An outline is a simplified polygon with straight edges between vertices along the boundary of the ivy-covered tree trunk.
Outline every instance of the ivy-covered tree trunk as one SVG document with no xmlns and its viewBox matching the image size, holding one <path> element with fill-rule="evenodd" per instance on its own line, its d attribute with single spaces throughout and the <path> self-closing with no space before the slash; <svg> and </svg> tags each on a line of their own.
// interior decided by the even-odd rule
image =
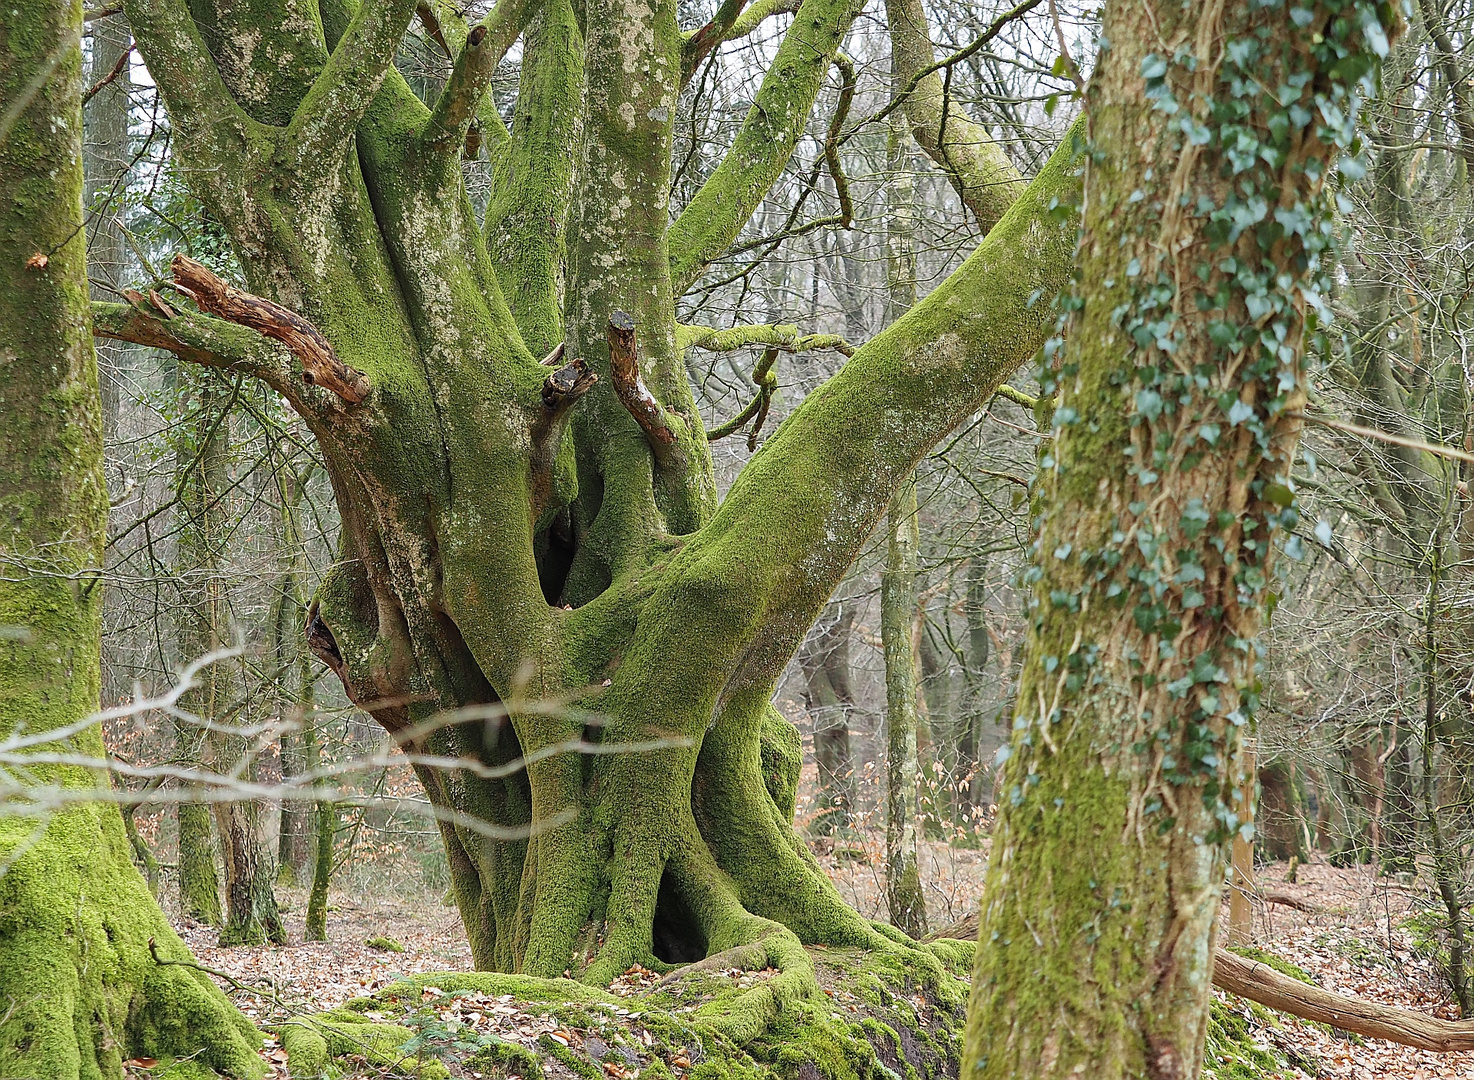
<svg viewBox="0 0 1474 1080">
<path fill-rule="evenodd" d="M 174 272 L 211 315 L 99 305 L 101 331 L 174 349 L 185 358 L 266 379 L 312 428 L 342 515 L 342 558 L 318 589 L 309 617 L 310 646 L 409 754 L 439 818 L 459 908 L 478 967 L 606 982 L 635 963 L 675 963 L 745 947 L 784 972 L 734 1023 L 750 1032 L 792 1002 L 829 1016 L 801 942 L 909 951 L 848 907 L 792 830 L 800 743 L 769 699 L 807 629 L 926 450 L 975 410 L 1042 343 L 1052 316 L 1035 298 L 1053 295 L 1068 274 L 1075 218 L 1052 208 L 1078 184 L 1069 154 L 1056 155 L 961 270 L 864 347 L 766 440 L 718 506 L 707 442 L 678 344 L 675 301 L 731 243 L 788 161 L 840 41 L 859 11 L 853 0 L 803 0 L 726 158 L 673 222 L 668 204 L 676 95 L 697 61 L 735 25 L 731 5 L 706 30 L 682 36 L 671 0 L 505 0 L 473 29 L 441 19 L 458 57 L 443 93 L 422 104 L 391 63 L 415 3 L 319 0 L 320 25 L 292 4 L 126 0 L 135 35 L 170 111 L 174 149 L 192 187 L 232 239 L 251 297 L 178 260 Z M 486 217 L 473 211 L 460 168 L 473 115 L 496 165 Z M 522 81 L 510 132 L 483 99 L 492 71 L 520 32 Z M 773 341 L 774 327 L 749 327 L 751 341 Z"/>
<path fill-rule="evenodd" d="M 1290 474 L 1305 406 L 1308 358 L 1322 351 L 1337 168 L 1354 171 L 1356 109 L 1372 87 L 1397 11 L 1362 0 L 1305 5 L 1239 0 L 1192 6 L 1151 1 L 1107 5 L 1101 56 L 1084 101 L 1091 128 L 1077 286 L 1068 300 L 1062 345 L 1051 347 L 1055 439 L 1042 461 L 1032 570 L 1031 626 L 988 870 L 964 1060 L 968 1077 L 1196 1077 L 1201 1067 L 1227 847 L 1248 809 L 1235 803 L 1242 729 L 1252 722 L 1258 685 L 1259 635 L 1271 591 L 1276 535 L 1297 520 Z"/>
<path fill-rule="evenodd" d="M 132 862 L 117 804 L 87 800 L 109 781 L 100 727 L 88 719 L 99 708 L 101 571 L 107 501 L 102 468 L 102 415 L 90 328 L 82 219 L 81 10 L 80 0 L 38 0 L 0 8 L 0 35 L 8 60 L 0 72 L 0 99 L 8 103 L 0 135 L 0 625 L 0 740 L 30 759 L 6 771 L 10 780 L 26 776 L 25 786 L 9 786 L 0 807 L 0 1039 L 0 1075 L 65 1079 L 121 1075 L 127 1057 L 183 1058 L 243 1079 L 262 1075 L 255 1031 L 202 972 L 180 964 L 190 959 Z"/>
</svg>

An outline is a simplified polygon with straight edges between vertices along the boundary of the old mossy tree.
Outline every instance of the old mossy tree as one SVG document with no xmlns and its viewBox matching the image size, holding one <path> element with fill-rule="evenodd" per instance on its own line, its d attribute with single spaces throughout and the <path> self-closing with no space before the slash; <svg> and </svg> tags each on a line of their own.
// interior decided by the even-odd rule
<svg viewBox="0 0 1474 1080">
<path fill-rule="evenodd" d="M 768 703 L 776 681 L 817 612 L 920 457 L 1042 345 L 1054 321 L 1047 301 L 1067 277 L 1076 229 L 1067 194 L 1079 183 L 1069 150 L 1058 153 L 963 268 L 847 363 L 771 436 L 718 505 L 708 445 L 681 357 L 674 298 L 728 247 L 791 155 L 840 41 L 861 8 L 854 0 L 807 0 L 797 12 L 729 155 L 673 222 L 667 200 L 676 99 L 697 58 L 731 30 L 741 4 L 725 5 L 708 28 L 682 36 L 673 2 L 506 0 L 479 25 L 456 35 L 454 69 L 439 99 L 425 106 L 391 63 L 415 2 L 228 3 L 139 0 L 126 5 L 135 36 L 168 106 L 177 163 L 232 242 L 247 280 L 238 292 L 184 259 L 174 274 L 209 314 L 96 304 L 97 332 L 174 349 L 187 359 L 263 378 L 291 403 L 315 434 L 342 513 L 342 558 L 320 587 L 307 635 L 353 697 L 404 745 L 437 809 L 461 913 L 478 967 L 604 982 L 634 964 L 685 961 L 765 940 L 779 966 L 803 963 L 799 943 L 884 949 L 898 946 L 847 906 L 792 831 L 799 737 Z M 510 132 L 484 101 L 491 72 L 521 34 L 522 84 Z M 464 188 L 462 159 L 473 122 L 495 163 L 494 191 L 480 221 Z M 993 153 L 980 155 L 1011 195 L 1016 178 Z M 559 752 L 582 742 L 619 753 Z"/>
</svg>

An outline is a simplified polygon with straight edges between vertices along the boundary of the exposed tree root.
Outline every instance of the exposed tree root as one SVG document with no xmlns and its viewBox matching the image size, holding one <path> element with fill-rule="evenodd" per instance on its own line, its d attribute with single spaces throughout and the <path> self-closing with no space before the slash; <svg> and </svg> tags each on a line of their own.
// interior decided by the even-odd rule
<svg viewBox="0 0 1474 1080">
<path fill-rule="evenodd" d="M 760 939 L 661 976 L 640 966 L 615 979 L 610 990 L 569 980 L 486 973 L 417 976 L 323 1014 L 293 1019 L 277 1028 L 294 1077 L 316 1077 L 335 1059 L 401 1075 L 439 1078 L 469 1070 L 554 1080 L 620 1080 L 637 1072 L 647 1080 L 897 1080 L 936 1080 L 957 1075 L 971 945 L 959 942 L 901 945 L 887 940 L 876 950 L 803 949 L 788 931 L 764 930 Z M 496 1009 L 517 1016 L 492 1038 L 483 1021 Z M 475 1014 L 477 1022 L 448 1022 Z"/>
</svg>

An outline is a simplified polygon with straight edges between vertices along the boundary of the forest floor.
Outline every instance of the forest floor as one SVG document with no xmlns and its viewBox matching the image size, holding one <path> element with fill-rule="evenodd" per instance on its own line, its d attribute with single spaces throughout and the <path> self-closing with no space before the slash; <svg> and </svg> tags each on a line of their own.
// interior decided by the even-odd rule
<svg viewBox="0 0 1474 1080">
<path fill-rule="evenodd" d="M 252 993 L 221 983 L 247 1014 L 262 1021 L 279 1020 L 284 1013 L 319 1011 L 376 991 L 406 974 L 469 969 L 470 958 L 456 910 L 434 894 L 388 886 L 333 892 L 326 943 L 302 943 L 305 892 L 283 889 L 289 945 L 219 949 L 212 929 L 184 922 L 178 926 L 200 963 L 257 988 Z M 1374 875 L 1370 866 L 1339 869 L 1319 861 L 1300 867 L 1296 884 L 1285 882 L 1285 864 L 1268 864 L 1257 871 L 1260 894 L 1294 898 L 1310 909 L 1304 911 L 1274 903 L 1255 905 L 1254 944 L 1304 969 L 1324 988 L 1453 1019 L 1458 1015 L 1437 968 L 1436 944 L 1417 928 L 1428 897 L 1416 887 Z M 1248 1021 L 1253 1038 L 1294 1064 L 1280 1076 L 1296 1080 L 1474 1080 L 1474 1053 L 1437 1054 L 1347 1035 L 1222 998 Z M 976 910 L 986 853 L 929 841 L 923 861 L 923 877 L 931 882 L 929 901 L 932 928 L 940 929 Z M 877 846 L 883 839 L 867 830 L 846 844 L 816 843 L 817 853 L 848 900 L 867 916 L 882 917 L 884 903 Z M 534 1039 L 557 1026 L 550 1020 L 520 1015 L 503 1004 L 502 1029 Z M 285 1077 L 284 1054 L 272 1044 L 265 1051 L 275 1076 Z M 388 937 L 405 947 L 402 953 L 368 947 L 368 939 Z"/>
</svg>

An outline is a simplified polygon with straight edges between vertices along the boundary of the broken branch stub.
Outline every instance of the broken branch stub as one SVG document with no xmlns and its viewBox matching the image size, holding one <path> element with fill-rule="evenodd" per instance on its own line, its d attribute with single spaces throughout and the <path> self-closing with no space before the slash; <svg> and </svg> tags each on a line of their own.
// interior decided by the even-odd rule
<svg viewBox="0 0 1474 1080">
<path fill-rule="evenodd" d="M 364 375 L 340 360 L 325 337 L 305 319 L 279 304 L 235 288 L 201 264 L 178 253 L 171 266 L 176 285 L 194 300 L 202 311 L 245 326 L 284 344 L 301 361 L 303 381 L 327 389 L 349 403 L 358 404 L 367 398 L 370 388 Z"/>
<path fill-rule="evenodd" d="M 635 322 L 630 314 L 616 310 L 610 317 L 607 330 L 612 380 L 617 396 L 645 433 L 658 459 L 665 459 L 677 438 L 661 405 L 643 381 L 639 368 L 636 346 Z"/>
</svg>

